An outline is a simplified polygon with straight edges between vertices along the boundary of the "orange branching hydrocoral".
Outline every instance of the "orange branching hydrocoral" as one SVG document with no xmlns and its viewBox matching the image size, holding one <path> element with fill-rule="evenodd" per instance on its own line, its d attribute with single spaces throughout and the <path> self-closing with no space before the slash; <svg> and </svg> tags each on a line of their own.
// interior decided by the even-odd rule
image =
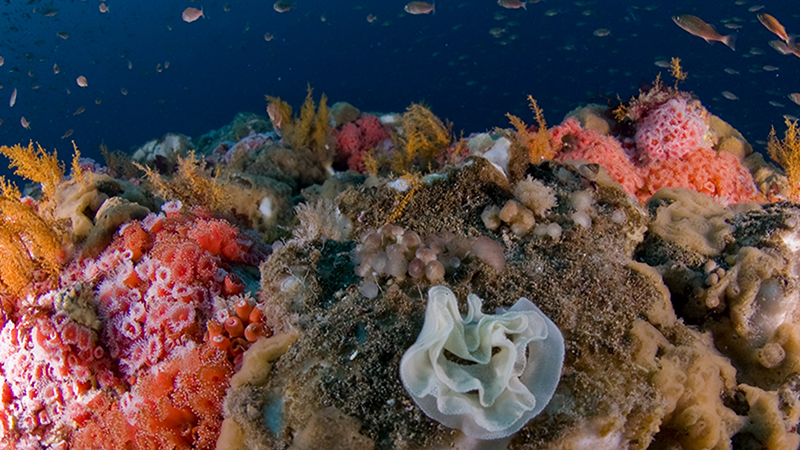
<svg viewBox="0 0 800 450">
<path fill-rule="evenodd" d="M 779 163 L 785 171 L 789 181 L 789 187 L 788 196 L 791 201 L 800 201 L 800 137 L 798 134 L 797 121 L 791 121 L 785 118 L 786 129 L 783 140 L 778 140 L 774 127 L 770 131 L 768 144 L 767 147 L 770 157 Z"/>
<path fill-rule="evenodd" d="M 62 164 L 58 159 L 55 150 L 52 154 L 48 154 L 38 143 L 35 149 L 33 142 L 30 142 L 28 146 L 24 148 L 19 144 L 12 147 L 4 146 L 0 147 L 0 154 L 2 154 L 10 159 L 10 167 L 16 168 L 15 173 L 20 176 L 41 184 L 42 191 L 46 198 L 52 199 L 58 184 L 62 179 L 64 175 L 64 168 Z"/>
<path fill-rule="evenodd" d="M 534 163 L 539 163 L 545 160 L 549 160 L 555 157 L 556 152 L 550 141 L 548 136 L 546 123 L 543 115 L 543 111 L 538 105 L 535 99 L 529 95 L 528 99 L 536 121 L 538 126 L 538 131 L 531 131 L 525 123 L 518 117 L 507 112 L 507 116 L 516 130 L 516 142 L 523 147 L 528 149 L 530 161 Z"/>
</svg>

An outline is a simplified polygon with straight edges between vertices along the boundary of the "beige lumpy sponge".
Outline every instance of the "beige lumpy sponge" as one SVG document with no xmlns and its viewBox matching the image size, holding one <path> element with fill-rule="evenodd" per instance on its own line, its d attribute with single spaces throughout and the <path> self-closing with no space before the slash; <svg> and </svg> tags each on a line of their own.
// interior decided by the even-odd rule
<svg viewBox="0 0 800 450">
<path fill-rule="evenodd" d="M 492 315 L 481 313 L 482 300 L 475 294 L 468 295 L 468 313 L 464 318 L 460 315 L 455 294 L 445 286 L 433 286 L 430 290 L 423 328 L 416 342 L 405 352 L 400 365 L 400 375 L 406 389 L 422 410 L 430 417 L 451 428 L 459 429 L 467 436 L 482 440 L 494 440 L 510 436 L 543 410 L 552 396 L 560 378 L 564 355 L 564 343 L 562 335 L 554 323 L 526 298 L 521 298 L 509 310 Z"/>
</svg>

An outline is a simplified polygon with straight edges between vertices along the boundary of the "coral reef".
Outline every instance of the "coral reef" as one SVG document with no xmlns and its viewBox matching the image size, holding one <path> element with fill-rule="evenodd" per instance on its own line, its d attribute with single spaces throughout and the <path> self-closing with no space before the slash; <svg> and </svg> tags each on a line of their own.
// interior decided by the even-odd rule
<svg viewBox="0 0 800 450">
<path fill-rule="evenodd" d="M 571 112 L 560 124 L 547 129 L 542 109 L 529 97 L 536 126 L 510 115 L 511 127 L 454 139 L 450 125 L 417 103 L 402 114 L 368 114 L 341 102 L 329 110 L 324 95 L 316 106 L 310 89 L 297 117 L 281 99 L 268 97 L 267 115 L 238 114 L 231 123 L 197 138 L 173 135 L 149 143 L 130 156 L 104 149 L 108 168 L 74 153 L 69 175 L 56 157 L 33 145 L 0 148 L 20 174 L 37 184 L 24 192 L 0 179 L 0 400 L 0 447 L 28 450 L 93 448 L 261 450 L 362 448 L 383 450 L 624 448 L 635 449 L 796 449 L 800 443 L 800 270 L 800 208 L 795 201 L 796 124 L 788 122 L 784 139 L 771 135 L 767 149 L 787 173 L 764 160 L 734 128 L 709 113 L 693 95 L 657 83 L 614 109 L 592 105 Z M 674 61 L 674 76 L 685 75 Z"/>
</svg>

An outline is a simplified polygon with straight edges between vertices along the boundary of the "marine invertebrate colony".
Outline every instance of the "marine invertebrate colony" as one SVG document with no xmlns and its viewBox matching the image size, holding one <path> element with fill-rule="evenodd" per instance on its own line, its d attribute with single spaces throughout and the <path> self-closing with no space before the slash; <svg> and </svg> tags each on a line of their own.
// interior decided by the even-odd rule
<svg viewBox="0 0 800 450">
<path fill-rule="evenodd" d="M 694 150 L 707 146 L 708 123 L 701 106 L 687 102 L 684 98 L 677 97 L 669 100 L 651 111 L 638 123 L 635 138 L 637 147 L 645 161 L 659 161 L 682 157 Z"/>
<path fill-rule="evenodd" d="M 126 223 L 99 257 L 72 260 L 60 275 L 60 282 L 72 287 L 53 291 L 18 304 L 13 316 L 4 315 L 0 343 L 4 397 L 3 443 L 17 442 L 19 448 L 85 448 L 156 448 L 213 448 L 221 424 L 222 399 L 234 366 L 250 343 L 269 332 L 262 325 L 263 314 L 255 314 L 247 299 L 238 297 L 244 288 L 242 280 L 232 272 L 231 264 L 255 265 L 267 255 L 257 242 L 224 220 L 214 218 L 201 208 L 182 212 L 178 202 L 164 205 L 165 213 L 151 213 L 142 220 Z M 227 334 L 212 331 L 212 324 L 246 312 L 247 330 L 229 329 Z"/>
<path fill-rule="evenodd" d="M 744 140 L 689 94 L 658 85 L 618 110 L 616 123 L 604 107 L 585 108 L 549 130 L 535 102 L 536 131 L 512 117 L 513 130 L 496 129 L 451 142 L 450 126 L 418 104 L 402 115 L 338 114 L 337 144 L 324 99 L 318 109 L 309 93 L 298 117 L 279 99 L 270 99 L 270 119 L 249 114 L 196 140 L 185 137 L 172 165 L 129 172 L 104 168 L 75 154 L 71 177 L 65 178 L 60 161 L 32 145 L 2 148 L 42 189 L 28 197 L 4 180 L 0 185 L 0 248 L 6 258 L 0 266 L 0 407 L 0 447 L 24 450 L 139 449 L 205 449 L 258 450 L 332 448 L 349 443 L 365 449 L 484 447 L 511 450 L 578 448 L 797 448 L 800 443 L 800 323 L 797 306 L 800 208 L 790 202 L 764 204 L 749 172 L 759 170 L 745 145 L 722 145 L 724 139 Z M 770 150 L 791 167 L 797 139 L 793 123 L 784 140 L 771 136 Z M 340 172 L 333 163 L 335 146 L 348 164 L 368 173 Z"/>
</svg>

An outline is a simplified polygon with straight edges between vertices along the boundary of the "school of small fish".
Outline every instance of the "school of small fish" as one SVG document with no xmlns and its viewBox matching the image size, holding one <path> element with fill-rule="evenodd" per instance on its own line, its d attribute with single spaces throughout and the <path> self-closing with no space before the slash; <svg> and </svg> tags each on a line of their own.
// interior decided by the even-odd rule
<svg viewBox="0 0 800 450">
<path fill-rule="evenodd" d="M 709 43 L 720 42 L 735 52 L 738 35 L 753 31 L 746 19 L 732 17 L 706 22 L 703 18 L 690 14 L 683 14 L 679 12 L 670 18 L 676 25 L 689 34 L 700 38 Z M 533 5 L 543 0 L 495 0 L 498 8 L 493 19 L 503 21 L 503 25 L 484 28 L 492 38 L 496 45 L 508 45 L 521 37 L 517 32 L 520 23 L 513 20 L 513 14 L 531 14 L 534 9 Z M 765 43 L 782 55 L 791 55 L 800 58 L 800 44 L 775 15 L 766 12 L 764 5 L 747 6 L 747 11 L 752 14 L 750 23 L 758 22 L 776 38 Z M 599 23 L 592 27 L 586 27 L 586 21 L 576 23 L 576 30 L 583 31 L 588 38 L 606 38 L 606 42 L 619 41 L 622 30 L 616 25 Z M 749 69 L 726 67 L 722 70 L 727 74 L 733 76 L 749 73 L 773 73 L 776 77 L 796 68 L 784 67 L 784 64 L 753 64 Z M 432 16 L 436 14 L 437 6 L 436 1 L 411 1 L 402 6 L 403 13 L 398 10 L 397 18 L 411 16 Z M 180 19 L 186 23 L 193 23 L 202 18 L 209 20 L 199 0 L 189 0 L 197 6 L 187 6 L 180 13 Z M 34 7 L 33 12 L 62 24 L 67 20 L 67 13 L 51 6 L 35 9 Z M 271 3 L 273 11 L 284 14 L 296 10 L 300 11 L 304 5 L 289 0 L 278 0 Z M 592 1 L 576 1 L 575 5 L 580 8 L 576 14 L 586 18 L 597 17 L 599 11 Z M 565 5 L 560 5 L 550 2 L 553 8 L 537 10 L 538 14 L 548 17 L 570 13 Z M 71 44 L 78 35 L 73 29 L 55 29 L 50 32 L 63 41 L 70 41 L 61 45 Z M 170 67 L 170 61 L 158 62 L 154 61 L 148 64 L 147 73 L 162 73 Z M 630 23 L 638 21 L 635 11 L 651 11 L 650 7 L 637 7 L 626 9 L 627 15 L 624 19 Z M 661 54 L 659 59 L 654 58 L 654 65 L 663 68 L 670 68 L 669 55 Z M 61 59 L 67 73 L 73 73 L 77 70 L 82 70 L 94 80 L 94 76 L 86 67 L 76 68 Z M 751 47 L 743 52 L 747 56 L 755 56 L 763 54 L 765 50 L 748 43 Z M 225 3 L 221 5 L 214 4 L 206 5 L 213 15 L 214 8 L 220 8 L 224 12 L 231 12 L 231 3 Z M 793 104 L 800 106 L 800 93 L 787 93 L 780 94 L 784 99 L 788 97 Z M 75 78 L 76 85 L 82 88 L 89 88 L 89 83 L 85 75 L 80 75 Z M 730 90 L 721 90 L 720 95 L 727 100 L 736 101 L 740 98 Z M 110 3 L 105 0 L 101 0 L 97 6 L 100 13 L 110 13 Z M 14 107 L 17 102 L 18 93 L 25 93 L 14 88 L 9 98 L 9 107 Z M 380 24 L 377 14 L 364 12 L 368 24 Z M 582 44 L 576 42 L 563 45 L 563 49 L 569 51 L 580 51 Z M 317 13 L 313 17 L 319 17 L 320 22 L 327 23 L 329 17 L 334 18 L 333 14 Z M 268 31 L 263 34 L 264 42 L 275 41 L 275 35 Z M 128 55 L 121 55 L 129 70 L 133 70 L 133 64 Z M 53 63 L 52 68 L 54 76 L 60 74 L 63 68 L 57 63 Z M 462 3 L 454 6 L 442 3 L 442 8 L 466 7 L 470 3 Z M 786 106 L 777 100 L 770 100 L 769 104 L 774 107 L 781 108 Z M 85 106 L 81 106 L 71 114 L 76 117 L 86 111 Z M 390 25 L 394 19 L 381 16 L 383 26 Z M 24 128 L 30 129 L 30 122 L 23 116 L 20 121 Z M 33 82 L 26 87 L 32 90 L 37 90 L 43 85 Z M 34 61 L 38 57 L 26 52 L 23 56 L 29 61 Z M 31 78 L 37 78 L 37 74 L 31 69 L 27 69 L 27 75 Z M 128 96 L 128 90 L 124 87 L 119 87 L 119 91 L 122 96 Z M 466 86 L 473 86 L 481 83 L 474 80 L 465 81 Z M 453 61 L 463 61 L 462 57 L 469 58 L 469 54 L 456 57 Z M 16 105 L 19 110 L 30 98 L 25 94 L 22 106 Z M 250 31 L 250 21 L 244 27 L 243 33 Z M 74 129 L 69 129 L 62 138 L 72 135 Z M 737 0 L 735 5 L 745 5 L 747 1 Z M 103 101 L 98 97 L 93 100 L 97 106 Z M 727 29 L 729 34 L 721 34 L 718 30 Z M 5 59 L 0 55 L 0 66 L 4 65 Z M 457 25 L 452 27 L 453 32 L 464 25 Z M 67 95 L 71 93 L 70 88 L 63 88 Z M 363 6 L 356 6 L 355 10 L 367 9 Z M 174 25 L 167 23 L 167 28 L 171 31 Z M 282 34 L 281 41 L 288 41 L 287 37 Z M 30 5 L 40 0 L 27 0 Z M 9 49 L 2 49 L 9 58 Z M 115 9 L 113 14 L 119 14 L 120 9 Z M 173 17 L 177 20 L 178 9 Z M 19 71 L 16 67 L 10 71 Z M 42 92 L 46 92 L 46 83 Z M 454 66 L 452 61 L 447 65 Z M 296 12 L 287 16 L 295 16 Z M 790 18 L 785 14 L 784 19 Z M 23 75 L 26 69 L 22 69 Z"/>
</svg>

